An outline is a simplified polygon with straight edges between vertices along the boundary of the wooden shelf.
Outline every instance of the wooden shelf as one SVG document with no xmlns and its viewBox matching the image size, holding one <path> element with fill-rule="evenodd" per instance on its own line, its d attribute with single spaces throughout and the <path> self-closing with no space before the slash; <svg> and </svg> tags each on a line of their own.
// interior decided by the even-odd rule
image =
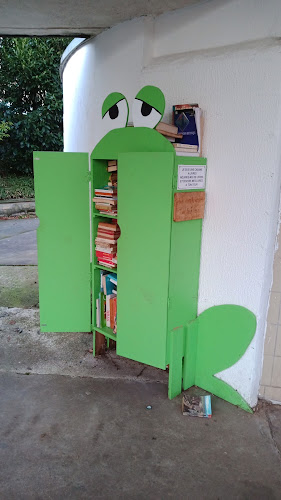
<svg viewBox="0 0 281 500">
<path fill-rule="evenodd" d="M 104 327 L 102 328 L 98 327 L 94 327 L 94 331 L 96 331 L 102 334 L 106 337 L 111 339 L 115 341 L 117 340 L 117 334 L 113 334 L 112 329 L 108 327 Z"/>
<path fill-rule="evenodd" d="M 118 218 L 117 214 L 115 215 L 107 214 L 103 214 L 95 212 L 93 213 L 93 217 L 102 217 L 116 219 Z"/>
<path fill-rule="evenodd" d="M 115 273 L 116 275 L 117 273 L 117 268 L 113 268 L 100 265 L 96 264 L 95 266 L 94 264 L 94 268 L 103 270 Z"/>
</svg>

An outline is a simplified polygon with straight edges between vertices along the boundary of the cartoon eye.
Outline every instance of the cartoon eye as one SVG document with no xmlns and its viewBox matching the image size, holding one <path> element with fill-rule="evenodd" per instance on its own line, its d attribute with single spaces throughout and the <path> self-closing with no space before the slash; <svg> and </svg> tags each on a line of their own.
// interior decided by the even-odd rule
<svg viewBox="0 0 281 500">
<path fill-rule="evenodd" d="M 113 129 L 126 127 L 128 119 L 128 106 L 127 101 L 123 94 L 115 92 L 110 94 L 105 100 L 102 107 L 102 115 L 103 135 L 104 135 Z"/>
<path fill-rule="evenodd" d="M 165 105 L 165 99 L 163 94 L 159 88 L 152 86 L 146 86 L 138 93 L 134 101 L 132 110 L 134 126 L 137 127 L 142 127 L 155 128 L 160 121 L 164 113 Z"/>
</svg>

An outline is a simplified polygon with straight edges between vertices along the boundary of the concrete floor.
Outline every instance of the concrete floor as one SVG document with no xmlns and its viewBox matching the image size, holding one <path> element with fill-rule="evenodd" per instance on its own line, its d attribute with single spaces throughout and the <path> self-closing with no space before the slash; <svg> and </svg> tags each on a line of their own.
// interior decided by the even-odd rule
<svg viewBox="0 0 281 500">
<path fill-rule="evenodd" d="M 0 467 L 1 498 L 9 500 L 52 499 L 166 499 L 280 499 L 281 485 L 280 457 L 271 434 L 269 421 L 263 411 L 253 416 L 235 408 L 217 398 L 213 399 L 214 417 L 210 419 L 183 417 L 180 411 L 180 396 L 171 401 L 167 400 L 167 389 L 164 384 L 139 382 L 126 380 L 96 380 L 76 377 L 4 374 L 0 375 L 2 410 L 0 416 Z M 278 416 L 276 425 L 280 424 L 280 414 L 277 410 L 270 414 L 271 422 Z M 148 404 L 153 406 L 151 410 L 145 409 Z"/>
<path fill-rule="evenodd" d="M 181 414 L 181 395 L 170 402 L 167 398 L 167 373 L 117 356 L 115 351 L 108 351 L 104 357 L 94 358 L 89 351 L 92 346 L 92 335 L 83 333 L 43 334 L 39 331 L 38 286 L 36 267 L 0 266 L 0 353 L 0 500 L 112 499 L 233 499 L 281 499 L 281 407 L 261 403 L 253 416 L 217 398 L 212 396 L 213 419 L 190 418 Z M 204 393 L 194 387 L 191 392 Z"/>
</svg>

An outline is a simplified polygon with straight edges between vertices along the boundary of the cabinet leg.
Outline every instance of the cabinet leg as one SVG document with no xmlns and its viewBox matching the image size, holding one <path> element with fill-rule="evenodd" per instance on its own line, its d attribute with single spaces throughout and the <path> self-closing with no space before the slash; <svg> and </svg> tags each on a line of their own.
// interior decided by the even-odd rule
<svg viewBox="0 0 281 500">
<path fill-rule="evenodd" d="M 98 332 L 95 332 L 95 349 L 92 350 L 95 350 L 95 355 L 101 355 L 105 354 L 106 341 L 105 336 Z"/>
</svg>

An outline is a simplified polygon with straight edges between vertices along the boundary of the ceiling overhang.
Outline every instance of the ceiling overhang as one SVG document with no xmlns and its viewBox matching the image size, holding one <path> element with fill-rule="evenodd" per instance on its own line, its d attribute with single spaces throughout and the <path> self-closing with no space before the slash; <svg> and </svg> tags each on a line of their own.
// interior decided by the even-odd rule
<svg viewBox="0 0 281 500">
<path fill-rule="evenodd" d="M 85 37 L 94 36 L 115 25 L 133 18 L 144 16 L 156 16 L 165 12 L 201 3 L 202 0 L 88 0 L 79 1 L 75 0 L 49 0 L 45 2 L 41 0 L 0 0 L 0 36 L 72 36 Z M 212 0 L 203 0 L 205 2 Z"/>
</svg>

